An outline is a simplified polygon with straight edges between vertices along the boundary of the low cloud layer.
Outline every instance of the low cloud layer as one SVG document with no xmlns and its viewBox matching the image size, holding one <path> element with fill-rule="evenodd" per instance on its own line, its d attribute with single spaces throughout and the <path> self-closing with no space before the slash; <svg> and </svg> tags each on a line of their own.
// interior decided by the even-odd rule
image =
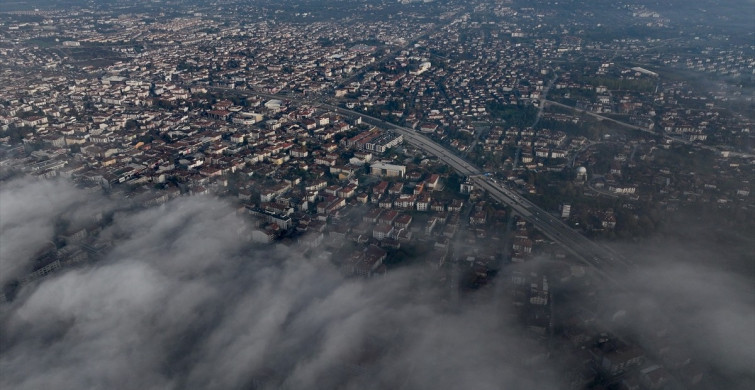
<svg viewBox="0 0 755 390">
<path fill-rule="evenodd" d="M 56 388 L 174 389 L 195 388 L 244 389 L 556 389 L 568 386 L 561 372 L 570 363 L 544 359 L 545 347 L 525 335 L 508 303 L 500 299 L 486 300 L 449 311 L 442 285 L 429 280 L 427 272 L 407 267 L 368 281 L 345 279 L 326 256 L 304 254 L 298 247 L 250 247 L 244 237 L 249 234 L 247 222 L 227 204 L 210 197 L 182 197 L 159 207 L 135 211 L 118 211 L 100 237 L 115 244 L 106 257 L 96 263 L 59 271 L 45 280 L 25 286 L 13 302 L 0 304 L 0 388 L 25 389 Z M 689 262 L 672 248 L 640 254 L 651 261 L 625 277 L 623 286 L 606 286 L 596 309 L 606 324 L 635 338 L 653 354 L 679 353 L 713 369 L 729 388 L 746 389 L 752 383 L 755 360 L 752 279 L 699 262 Z M 97 195 L 87 195 L 64 183 L 19 181 L 3 184 L 0 219 L 4 280 L 20 276 L 36 247 L 54 238 L 51 225 L 59 216 L 87 218 L 98 210 L 123 210 L 122 204 Z"/>
<path fill-rule="evenodd" d="M 722 248 L 697 249 L 693 251 L 681 246 L 663 247 L 656 246 L 633 252 L 644 264 L 623 276 L 619 286 L 606 286 L 599 305 L 606 325 L 624 334 L 630 335 L 647 350 L 652 358 L 681 363 L 688 359 L 704 369 L 709 377 L 707 383 L 718 383 L 712 388 L 751 389 L 755 384 L 755 299 L 752 275 L 735 273 L 732 269 L 742 270 L 742 266 L 733 267 Z"/>
<path fill-rule="evenodd" d="M 48 181 L 34 181 L 18 180 L 3 184 L 0 193 L 0 265 L 0 285 L 4 284 L 24 271 L 28 259 L 44 244 L 54 239 L 54 228 L 57 218 L 64 213 L 75 213 L 92 198 L 85 193 L 78 191 L 68 184 Z"/>
<path fill-rule="evenodd" d="M 297 248 L 250 249 L 243 238 L 246 223 L 226 203 L 206 197 L 179 198 L 161 207 L 135 212 L 118 212 L 102 236 L 117 243 L 108 256 L 96 264 L 59 272 L 45 280 L 25 287 L 13 302 L 0 307 L 0 387 L 18 389 L 56 388 L 61 389 L 102 388 L 134 389 L 209 388 L 236 389 L 260 388 L 407 389 L 510 388 L 557 389 L 559 380 L 526 359 L 543 353 L 535 343 L 530 344 L 496 302 L 449 313 L 441 303 L 442 292 L 415 270 L 398 271 L 370 281 L 344 279 L 325 257 L 302 255 Z M 3 225 L 2 237 L 21 230 L 36 233 L 28 246 L 51 238 L 51 230 L 36 230 L 82 195 L 64 184 L 15 183 L 3 190 L 3 201 L 52 202 L 44 208 L 3 209 L 2 221 L 12 214 L 15 223 Z M 48 193 L 66 194 L 64 199 L 32 198 L 42 185 Z M 18 253 L 17 259 L 28 255 L 15 247 L 4 253 Z"/>
</svg>

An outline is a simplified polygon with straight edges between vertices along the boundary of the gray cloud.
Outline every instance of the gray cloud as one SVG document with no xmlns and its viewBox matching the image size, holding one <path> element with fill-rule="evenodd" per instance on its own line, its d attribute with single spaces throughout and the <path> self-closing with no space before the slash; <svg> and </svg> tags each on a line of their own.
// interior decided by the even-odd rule
<svg viewBox="0 0 755 390">
<path fill-rule="evenodd" d="M 0 307 L 0 387 L 19 389 L 57 388 L 62 389 L 99 388 L 137 389 L 222 388 L 447 389 L 468 388 L 557 388 L 553 373 L 521 357 L 541 355 L 540 347 L 522 335 L 498 302 L 486 302 L 450 312 L 442 302 L 443 290 L 417 270 L 405 269 L 369 281 L 344 279 L 327 258 L 303 255 L 297 247 L 250 247 L 244 239 L 246 222 L 222 201 L 206 197 L 188 197 L 148 210 L 115 213 L 112 224 L 100 234 L 116 243 L 109 255 L 98 263 L 60 272 L 41 282 L 24 287 L 13 302 Z M 72 191 L 66 200 L 40 211 L 32 207 L 16 212 L 14 229 L 32 230 L 82 196 L 64 184 L 47 184 L 45 192 L 66 193 L 56 186 Z M 39 183 L 9 186 L 7 198 L 37 200 L 25 192 L 39 190 Z M 49 240 L 50 231 L 36 234 Z"/>
<path fill-rule="evenodd" d="M 755 365 L 755 303 L 752 275 L 740 274 L 730 271 L 741 268 L 730 265 L 732 261 L 718 246 L 702 249 L 700 244 L 693 248 L 677 245 L 653 246 L 635 250 L 634 255 L 642 260 L 642 265 L 633 271 L 624 275 L 619 286 L 606 286 L 599 305 L 604 312 L 603 319 L 608 326 L 622 333 L 632 335 L 654 358 L 675 361 L 688 359 L 706 369 L 709 382 L 716 388 L 747 389 L 755 386 L 755 377 L 752 370 Z"/>
<path fill-rule="evenodd" d="M 0 285 L 4 285 L 8 281 L 17 276 L 27 267 L 29 258 L 45 243 L 54 240 L 54 226 L 57 217 L 65 213 L 82 214 L 81 206 L 92 200 L 89 194 L 77 190 L 71 185 L 64 182 L 17 180 L 4 183 L 0 192 Z"/>
<path fill-rule="evenodd" d="M 97 210 L 116 210 L 111 223 L 99 236 L 116 244 L 103 260 L 57 273 L 47 279 L 24 287 L 13 302 L 0 305 L 0 388 L 27 389 L 52 388 L 181 389 L 185 388 L 258 389 L 501 389 L 550 389 L 566 387 L 560 374 L 566 363 L 546 359 L 544 346 L 525 335 L 506 299 L 483 299 L 451 308 L 444 288 L 421 270 L 406 267 L 367 281 L 344 279 L 327 257 L 305 254 L 299 247 L 253 247 L 245 239 L 249 232 L 245 219 L 224 202 L 210 197 L 184 197 L 147 210 L 125 211 L 118 202 L 83 194 L 65 183 L 21 181 L 4 185 L 2 210 L 3 259 L 10 255 L 18 265 L 54 233 L 46 227 L 60 215 L 85 218 Z M 635 272 L 626 275 L 624 285 L 604 288 L 598 309 L 609 326 L 635 338 L 652 353 L 681 353 L 712 369 L 732 388 L 749 388 L 754 358 L 752 279 L 689 258 L 714 254 L 650 248 L 638 255 L 650 259 Z"/>
</svg>

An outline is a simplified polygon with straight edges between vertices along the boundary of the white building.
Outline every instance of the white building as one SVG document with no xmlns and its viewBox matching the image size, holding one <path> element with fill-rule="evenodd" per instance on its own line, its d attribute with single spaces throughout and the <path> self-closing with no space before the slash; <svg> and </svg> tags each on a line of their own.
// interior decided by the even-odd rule
<svg viewBox="0 0 755 390">
<path fill-rule="evenodd" d="M 395 165 L 382 162 L 373 162 L 370 167 L 370 171 L 372 175 L 394 177 L 404 177 L 405 175 L 406 167 L 402 165 Z"/>
</svg>

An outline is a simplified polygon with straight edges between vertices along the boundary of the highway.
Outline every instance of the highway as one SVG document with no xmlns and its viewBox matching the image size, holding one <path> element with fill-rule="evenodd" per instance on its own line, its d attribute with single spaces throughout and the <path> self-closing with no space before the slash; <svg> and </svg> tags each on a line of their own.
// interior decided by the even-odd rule
<svg viewBox="0 0 755 390">
<path fill-rule="evenodd" d="M 362 117 L 364 122 L 383 128 L 395 131 L 403 136 L 406 142 L 438 158 L 460 174 L 468 177 L 479 188 L 489 193 L 492 198 L 511 207 L 513 211 L 553 241 L 561 245 L 576 258 L 609 280 L 615 280 L 614 275 L 619 275 L 632 267 L 631 263 L 610 249 L 587 238 L 516 192 L 484 174 L 480 169 L 441 145 L 413 129 L 396 125 L 360 112 L 335 106 L 329 103 L 289 96 L 271 94 L 253 90 L 239 90 L 215 87 L 208 87 L 211 89 L 240 94 L 252 94 L 267 98 L 293 101 L 302 104 L 310 104 L 351 117 Z"/>
<path fill-rule="evenodd" d="M 479 188 L 489 193 L 492 198 L 511 207 L 514 212 L 530 223 L 551 240 L 561 245 L 583 263 L 595 269 L 605 277 L 613 279 L 613 275 L 623 272 L 631 267 L 631 263 L 624 259 L 609 248 L 598 244 L 572 229 L 558 218 L 551 215 L 530 201 L 521 196 L 515 191 L 498 182 L 494 178 L 485 176 L 480 169 L 427 137 L 409 128 L 398 126 L 370 116 L 354 111 L 328 105 L 328 108 L 344 114 L 362 116 L 364 121 L 374 125 L 393 130 L 403 135 L 406 142 L 438 158 L 460 174 L 468 177 Z"/>
</svg>

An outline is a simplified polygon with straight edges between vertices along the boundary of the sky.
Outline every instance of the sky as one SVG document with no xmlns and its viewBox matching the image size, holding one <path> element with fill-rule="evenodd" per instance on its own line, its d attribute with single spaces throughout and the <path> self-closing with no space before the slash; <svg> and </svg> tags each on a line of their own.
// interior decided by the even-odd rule
<svg viewBox="0 0 755 390">
<path fill-rule="evenodd" d="M 25 286 L 11 303 L 0 303 L 0 388 L 27 389 L 54 388 L 181 389 L 185 388 L 262 389 L 330 388 L 335 389 L 564 389 L 567 363 L 545 358 L 544 345 L 529 338 L 509 306 L 499 300 L 482 299 L 450 309 L 443 292 L 423 268 L 404 267 L 372 280 L 345 279 L 323 252 L 306 255 L 296 245 L 256 247 L 246 244 L 249 225 L 229 204 L 208 196 L 181 197 L 155 208 L 135 209 L 99 194 L 85 193 L 66 183 L 23 179 L 4 184 L 0 190 L 0 249 L 4 281 L 23 275 L 35 248 L 54 239 L 52 226 L 63 217 L 85 221 L 113 210 L 113 221 L 100 235 L 115 242 L 111 252 L 102 260 L 55 273 L 47 279 Z M 677 257 L 692 256 L 679 248 L 637 248 L 645 261 L 618 286 L 605 286 L 594 311 L 614 328 L 633 335 L 647 347 L 669 342 L 675 351 L 694 354 L 697 363 L 714 368 L 730 389 L 752 388 L 755 357 L 752 279 L 702 262 L 687 262 Z"/>
</svg>

